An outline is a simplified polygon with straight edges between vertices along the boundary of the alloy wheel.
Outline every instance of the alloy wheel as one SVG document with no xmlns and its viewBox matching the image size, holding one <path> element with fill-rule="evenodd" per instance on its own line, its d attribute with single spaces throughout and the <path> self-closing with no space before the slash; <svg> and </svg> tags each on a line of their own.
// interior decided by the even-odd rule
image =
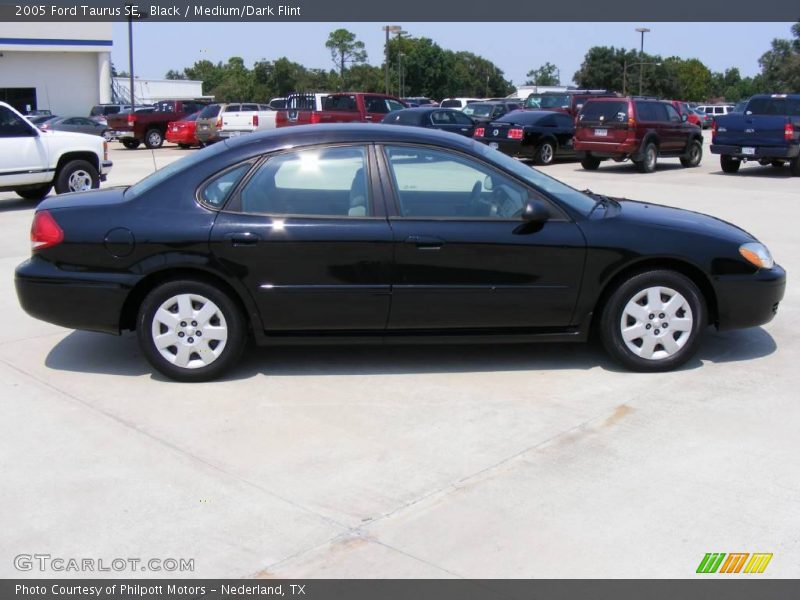
<svg viewBox="0 0 800 600">
<path fill-rule="evenodd" d="M 68 182 L 68 188 L 70 192 L 74 192 L 91 190 L 93 181 L 91 174 L 86 171 L 81 169 L 77 169 L 69 175 Z"/>
</svg>

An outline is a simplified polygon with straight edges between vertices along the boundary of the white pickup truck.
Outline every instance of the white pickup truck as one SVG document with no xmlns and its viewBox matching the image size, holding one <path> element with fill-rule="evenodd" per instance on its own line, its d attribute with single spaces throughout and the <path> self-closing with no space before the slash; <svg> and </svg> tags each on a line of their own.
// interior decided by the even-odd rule
<svg viewBox="0 0 800 600">
<path fill-rule="evenodd" d="M 276 116 L 277 112 L 266 105 L 246 104 L 239 105 L 228 105 L 220 115 L 221 123 L 217 130 L 217 136 L 223 139 L 263 130 L 275 128 Z"/>
<path fill-rule="evenodd" d="M 82 191 L 98 187 L 105 179 L 113 164 L 108 158 L 107 143 L 100 136 L 59 131 L 40 131 L 10 105 L 0 101 L 0 191 L 14 191 L 23 198 L 37 200 L 45 197 L 54 186 L 57 193 Z"/>
</svg>

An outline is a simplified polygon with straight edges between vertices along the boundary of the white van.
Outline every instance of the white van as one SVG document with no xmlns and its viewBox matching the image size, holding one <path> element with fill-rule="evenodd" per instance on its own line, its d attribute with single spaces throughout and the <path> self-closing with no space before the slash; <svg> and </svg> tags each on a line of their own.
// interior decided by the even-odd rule
<svg viewBox="0 0 800 600">
<path fill-rule="evenodd" d="M 733 111 L 735 105 L 724 104 L 726 105 L 701 105 L 696 108 L 699 110 L 714 117 L 726 115 Z"/>
<path fill-rule="evenodd" d="M 480 99 L 470 98 L 447 98 L 442 100 L 439 106 L 442 108 L 449 108 L 459 110 L 463 110 L 468 104 L 475 103 L 480 101 Z"/>
</svg>

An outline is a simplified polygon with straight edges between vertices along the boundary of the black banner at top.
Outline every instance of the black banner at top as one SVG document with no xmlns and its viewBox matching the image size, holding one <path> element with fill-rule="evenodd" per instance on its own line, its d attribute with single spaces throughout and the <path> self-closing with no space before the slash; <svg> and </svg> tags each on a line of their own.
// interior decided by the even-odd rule
<svg viewBox="0 0 800 600">
<path fill-rule="evenodd" d="M 399 2 L 352 0 L 44 0 L 0 0 L 0 21 L 10 22 L 105 21 L 122 21 L 145 18 L 155 21 L 304 22 L 378 22 L 390 20 L 409 22 L 630 22 L 638 21 L 659 22 L 792 22 L 800 19 L 800 3 L 795 0 L 777 0 L 755 3 L 750 0 L 671 0 L 667 2 L 644 2 L 640 0 L 572 0 L 568 2 L 554 2 L 550 0 L 522 0 L 499 4 L 491 2 L 466 2 L 462 0 L 403 0 Z"/>
</svg>

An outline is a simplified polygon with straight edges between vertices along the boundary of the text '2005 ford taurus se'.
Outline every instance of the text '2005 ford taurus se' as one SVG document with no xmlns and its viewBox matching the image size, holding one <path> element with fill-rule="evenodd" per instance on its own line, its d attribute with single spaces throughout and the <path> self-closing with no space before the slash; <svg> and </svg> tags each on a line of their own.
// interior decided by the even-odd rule
<svg viewBox="0 0 800 600">
<path fill-rule="evenodd" d="M 236 363 L 249 337 L 261 344 L 339 340 L 349 342 L 584 341 L 597 330 L 608 352 L 624 366 L 637 371 L 664 371 L 681 365 L 693 354 L 708 323 L 722 330 L 760 325 L 772 319 L 785 290 L 785 274 L 762 243 L 738 227 L 702 214 L 578 191 L 480 143 L 456 135 L 422 129 L 369 125 L 314 125 L 252 135 L 214 145 L 159 170 L 131 187 L 74 194 L 42 202 L 32 224 L 32 256 L 15 270 L 20 305 L 32 316 L 66 327 L 119 334 L 122 330 L 136 330 L 142 351 L 154 368 L 177 381 L 211 380 Z"/>
</svg>

